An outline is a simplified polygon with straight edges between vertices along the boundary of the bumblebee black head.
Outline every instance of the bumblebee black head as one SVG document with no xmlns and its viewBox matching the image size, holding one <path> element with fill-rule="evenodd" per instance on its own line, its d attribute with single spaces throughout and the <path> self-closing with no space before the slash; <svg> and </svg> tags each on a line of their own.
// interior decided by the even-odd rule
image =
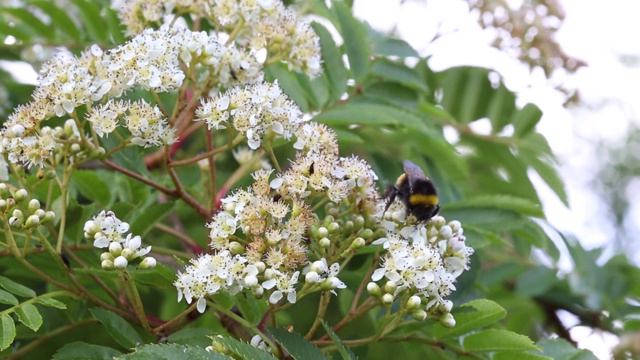
<svg viewBox="0 0 640 360">
<path fill-rule="evenodd" d="M 404 205 L 408 214 L 416 217 L 418 221 L 426 221 L 430 219 L 438 213 L 440 208 L 436 187 L 430 179 L 426 177 L 420 168 L 409 160 L 403 161 L 404 173 L 400 175 L 394 185 L 389 185 L 386 195 L 387 201 L 385 212 L 397 196 Z"/>
</svg>

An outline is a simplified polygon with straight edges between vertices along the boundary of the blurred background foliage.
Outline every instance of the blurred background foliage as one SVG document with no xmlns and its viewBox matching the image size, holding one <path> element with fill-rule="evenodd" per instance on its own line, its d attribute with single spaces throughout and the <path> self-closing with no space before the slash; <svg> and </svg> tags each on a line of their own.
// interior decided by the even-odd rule
<svg viewBox="0 0 640 360">
<path fill-rule="evenodd" d="M 278 81 L 287 94 L 306 112 L 339 132 L 342 155 L 357 154 L 369 161 L 380 178 L 381 190 L 401 173 L 401 160 L 408 159 L 421 166 L 439 187 L 444 217 L 462 221 L 469 245 L 475 248 L 471 271 L 460 279 L 453 303 L 459 304 L 477 298 L 491 298 L 507 310 L 507 316 L 499 326 L 528 336 L 549 354 L 568 354 L 554 358 L 591 359 L 590 353 L 571 350 L 562 343 L 546 343 L 544 339 L 558 337 L 575 344 L 569 332 L 571 326 L 583 325 L 593 329 L 631 337 L 639 328 L 640 271 L 624 254 L 624 242 L 634 240 L 634 234 L 625 231 L 632 204 L 629 191 L 638 190 L 640 132 L 635 128 L 624 145 L 599 144 L 603 152 L 610 154 L 609 160 L 600 162 L 592 180 L 616 225 L 612 240 L 619 240 L 621 253 L 603 260 L 600 249 L 586 250 L 574 236 L 558 232 L 546 221 L 538 191 L 530 179 L 535 172 L 564 204 L 568 204 L 566 188 L 557 170 L 558 162 L 544 136 L 535 129 L 543 113 L 535 104 L 518 105 L 516 94 L 509 90 L 495 71 L 474 67 L 456 67 L 434 72 L 410 45 L 391 34 L 380 33 L 352 16 L 349 1 L 335 2 L 328 8 L 323 0 L 289 2 L 320 20 L 313 25 L 321 40 L 324 73 L 313 81 L 276 64 L 267 69 L 267 78 Z M 95 42 L 105 49 L 125 41 L 116 17 L 104 1 L 28 1 L 21 8 L 0 8 L 0 60 L 25 62 L 37 69 L 61 45 L 77 54 Z M 500 0 L 469 1 L 470 12 L 477 12 L 481 26 L 497 28 L 495 46 L 550 75 L 555 71 L 574 71 L 584 63 L 565 54 L 552 37 L 563 21 L 562 10 L 556 1 L 524 1 L 524 6 L 515 11 Z M 83 221 L 113 199 L 129 199 L 114 206 L 119 217 L 131 219 L 133 230 L 163 243 L 177 242 L 150 226 L 165 218 L 171 224 L 171 211 L 189 215 L 189 208 L 171 203 L 155 209 L 151 192 L 134 181 L 116 178 L 101 169 L 76 181 L 76 199 L 69 209 L 79 215 L 69 226 L 70 244 L 80 240 Z M 455 358 L 455 354 L 417 343 L 398 346 L 382 343 L 356 351 L 363 358 L 426 355 L 433 359 Z M 14 106 L 28 102 L 33 87 L 20 82 L 20 74 L 0 71 L 0 114 L 6 116 Z M 17 268 L 15 262 L 0 250 L 0 273 L 36 287 L 45 287 Z M 182 230 L 205 243 L 205 231 L 196 215 Z M 88 328 L 65 336 L 101 344 L 110 344 Z M 118 184 L 120 194 L 89 194 L 96 183 Z M 157 314 L 173 314 L 182 308 L 174 301 L 158 301 Z M 232 158 L 219 158 L 221 181 L 236 165 Z M 145 298 L 165 296 L 152 287 L 167 283 L 149 278 Z M 195 165 L 189 174 L 191 189 L 198 189 L 199 171 Z M 31 356 L 43 355 L 61 345 L 55 339 Z M 96 257 L 88 251 L 78 253 L 84 262 L 98 266 Z M 620 358 L 639 356 L 631 347 L 618 350 Z M 22 327 L 18 332 L 25 343 L 37 335 Z M 571 271 L 562 271 L 559 264 L 561 256 L 572 263 Z M 46 331 L 55 328 L 57 314 L 52 309 Z M 473 123 L 489 123 L 489 131 L 478 132 Z M 103 203 L 82 204 L 82 198 L 101 198 Z M 424 338 L 433 338 L 433 324 L 424 328 Z M 567 89 L 567 99 L 578 100 L 575 89 Z M 200 320 L 202 328 L 221 326 Z M 172 270 L 167 267 L 163 274 L 172 277 Z M 164 261 L 170 265 L 174 262 L 168 254 Z M 279 156 L 287 156 L 287 151 L 279 148 Z M 196 138 L 190 146 L 198 148 Z"/>
</svg>

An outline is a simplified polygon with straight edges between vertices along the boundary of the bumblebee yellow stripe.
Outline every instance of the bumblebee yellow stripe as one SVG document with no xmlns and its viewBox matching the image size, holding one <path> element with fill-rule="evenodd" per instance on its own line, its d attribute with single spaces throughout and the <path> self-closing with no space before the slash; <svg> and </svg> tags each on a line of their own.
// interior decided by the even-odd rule
<svg viewBox="0 0 640 360">
<path fill-rule="evenodd" d="M 409 203 L 413 205 L 417 204 L 430 205 L 437 205 L 438 203 L 438 196 L 436 195 L 412 194 L 414 195 L 410 195 L 409 199 Z"/>
<path fill-rule="evenodd" d="M 406 174 L 404 173 L 400 175 L 396 181 L 396 185 L 399 185 L 403 183 L 406 179 Z"/>
</svg>

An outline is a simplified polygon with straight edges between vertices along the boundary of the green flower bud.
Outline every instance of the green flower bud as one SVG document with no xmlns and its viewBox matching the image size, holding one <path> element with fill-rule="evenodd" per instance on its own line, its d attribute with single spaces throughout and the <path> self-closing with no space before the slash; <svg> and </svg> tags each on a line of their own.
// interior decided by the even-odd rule
<svg viewBox="0 0 640 360">
<path fill-rule="evenodd" d="M 424 321 L 427 317 L 427 312 L 424 310 L 423 310 L 419 309 L 421 310 L 416 310 L 411 312 L 411 317 L 418 321 Z"/>
<path fill-rule="evenodd" d="M 109 252 L 115 257 L 121 256 L 120 255 L 122 251 L 122 246 L 120 243 L 116 242 L 111 242 L 109 246 Z"/>
<path fill-rule="evenodd" d="M 335 233 L 340 229 L 340 225 L 336 222 L 331 222 L 328 226 L 328 231 L 331 233 Z"/>
<path fill-rule="evenodd" d="M 345 222 L 344 227 L 346 231 L 351 231 L 354 227 L 354 222 L 350 220 Z"/>
<path fill-rule="evenodd" d="M 12 216 L 14 217 L 10 217 L 9 221 L 9 225 L 13 228 L 16 229 L 18 229 L 22 227 L 22 222 L 18 217 Z"/>
<path fill-rule="evenodd" d="M 392 304 L 394 300 L 394 296 L 392 294 L 386 293 L 381 298 L 381 302 L 385 305 L 390 305 Z"/>
<path fill-rule="evenodd" d="M 113 262 L 115 268 L 121 270 L 126 269 L 127 265 L 128 265 L 128 261 L 125 257 L 121 256 L 119 256 L 115 258 Z"/>
<path fill-rule="evenodd" d="M 325 237 L 329 235 L 329 232 L 327 228 L 323 226 L 322 226 L 318 228 L 318 236 L 321 237 Z"/>
<path fill-rule="evenodd" d="M 131 260 L 135 258 L 135 251 L 129 248 L 125 248 L 121 250 L 120 256 L 121 256 L 128 260 Z"/>
<path fill-rule="evenodd" d="M 12 216 L 15 217 L 19 218 L 21 222 L 23 222 L 25 218 L 23 212 L 19 209 L 14 209 Z"/>
<path fill-rule="evenodd" d="M 115 268 L 112 260 L 103 260 L 101 263 L 101 267 L 104 269 L 111 270 Z"/>
<path fill-rule="evenodd" d="M 81 144 L 75 143 L 70 146 L 70 151 L 72 154 L 76 154 L 83 150 L 82 149 L 80 145 Z"/>
<path fill-rule="evenodd" d="M 32 213 L 39 209 L 41 205 L 38 199 L 31 199 L 28 204 L 28 208 Z"/>
<path fill-rule="evenodd" d="M 41 220 L 45 218 L 46 213 L 45 211 L 41 209 L 38 209 L 34 211 L 33 214 L 34 215 L 38 216 Z"/>
<path fill-rule="evenodd" d="M 2 199 L 0 199 L 0 212 L 5 212 L 7 209 L 8 205 L 6 200 Z"/>
<path fill-rule="evenodd" d="M 377 283 L 373 282 L 369 282 L 367 285 L 367 292 L 373 296 L 378 297 L 381 295 L 381 291 L 380 287 Z"/>
<path fill-rule="evenodd" d="M 229 250 L 230 250 L 232 254 L 236 255 L 245 253 L 245 249 L 243 245 L 238 242 L 234 241 L 233 241 L 229 243 Z"/>
<path fill-rule="evenodd" d="M 14 200 L 15 198 L 16 202 L 20 202 L 26 199 L 28 196 L 29 195 L 26 189 L 20 189 L 16 191 L 14 195 Z"/>
<path fill-rule="evenodd" d="M 397 283 L 394 281 L 393 281 L 390 280 L 385 283 L 384 288 L 385 292 L 389 293 L 393 293 L 397 288 Z"/>
<path fill-rule="evenodd" d="M 358 249 L 366 245 L 366 241 L 361 237 L 358 237 L 354 239 L 350 246 L 351 249 Z"/>
<path fill-rule="evenodd" d="M 27 219 L 25 223 L 25 227 L 28 228 L 28 229 L 37 227 L 40 223 L 40 218 L 36 215 L 30 215 Z"/>
<path fill-rule="evenodd" d="M 407 309 L 412 310 L 417 309 L 421 304 L 421 300 L 419 296 L 414 295 L 409 298 L 406 305 Z"/>
<path fill-rule="evenodd" d="M 0 183 L 0 197 L 5 198 L 11 197 L 8 185 L 5 183 Z"/>
<path fill-rule="evenodd" d="M 360 236 L 365 239 L 371 239 L 373 235 L 373 231 L 370 229 L 366 228 L 361 231 L 360 230 L 359 236 Z"/>
<path fill-rule="evenodd" d="M 103 252 L 100 257 L 101 262 L 102 261 L 107 260 L 113 261 L 114 259 L 114 257 L 108 252 Z"/>
<path fill-rule="evenodd" d="M 151 269 L 155 267 L 157 263 L 155 258 L 151 257 L 145 257 L 141 263 L 140 262 L 139 268 L 144 269 Z"/>
<path fill-rule="evenodd" d="M 321 247 L 326 248 L 330 246 L 331 244 L 330 238 L 324 237 L 323 238 L 318 241 L 320 242 L 318 242 Z"/>
<path fill-rule="evenodd" d="M 442 315 L 439 320 L 441 324 L 445 327 L 450 328 L 455 326 L 456 324 L 456 322 L 452 314 L 451 313 L 447 313 L 443 315 Z"/>
<path fill-rule="evenodd" d="M 323 223 L 324 226 L 329 226 L 329 224 L 335 221 L 335 218 L 333 216 L 329 215 L 324 218 Z"/>
<path fill-rule="evenodd" d="M 355 227 L 355 229 L 360 229 L 364 226 L 365 222 L 365 221 L 364 217 L 360 216 L 357 216 L 354 221 Z"/>
</svg>

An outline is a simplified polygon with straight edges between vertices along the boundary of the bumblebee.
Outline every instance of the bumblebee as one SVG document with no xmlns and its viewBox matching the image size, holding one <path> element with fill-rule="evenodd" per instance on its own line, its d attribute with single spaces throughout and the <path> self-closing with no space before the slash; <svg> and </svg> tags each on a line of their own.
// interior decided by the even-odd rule
<svg viewBox="0 0 640 360">
<path fill-rule="evenodd" d="M 387 201 L 385 213 L 397 196 L 405 207 L 408 215 L 414 215 L 418 221 L 426 221 L 437 215 L 440 209 L 437 190 L 434 184 L 423 172 L 420 167 L 408 160 L 404 160 L 403 165 L 404 173 L 399 176 L 395 184 L 389 185 L 385 195 Z"/>
</svg>

